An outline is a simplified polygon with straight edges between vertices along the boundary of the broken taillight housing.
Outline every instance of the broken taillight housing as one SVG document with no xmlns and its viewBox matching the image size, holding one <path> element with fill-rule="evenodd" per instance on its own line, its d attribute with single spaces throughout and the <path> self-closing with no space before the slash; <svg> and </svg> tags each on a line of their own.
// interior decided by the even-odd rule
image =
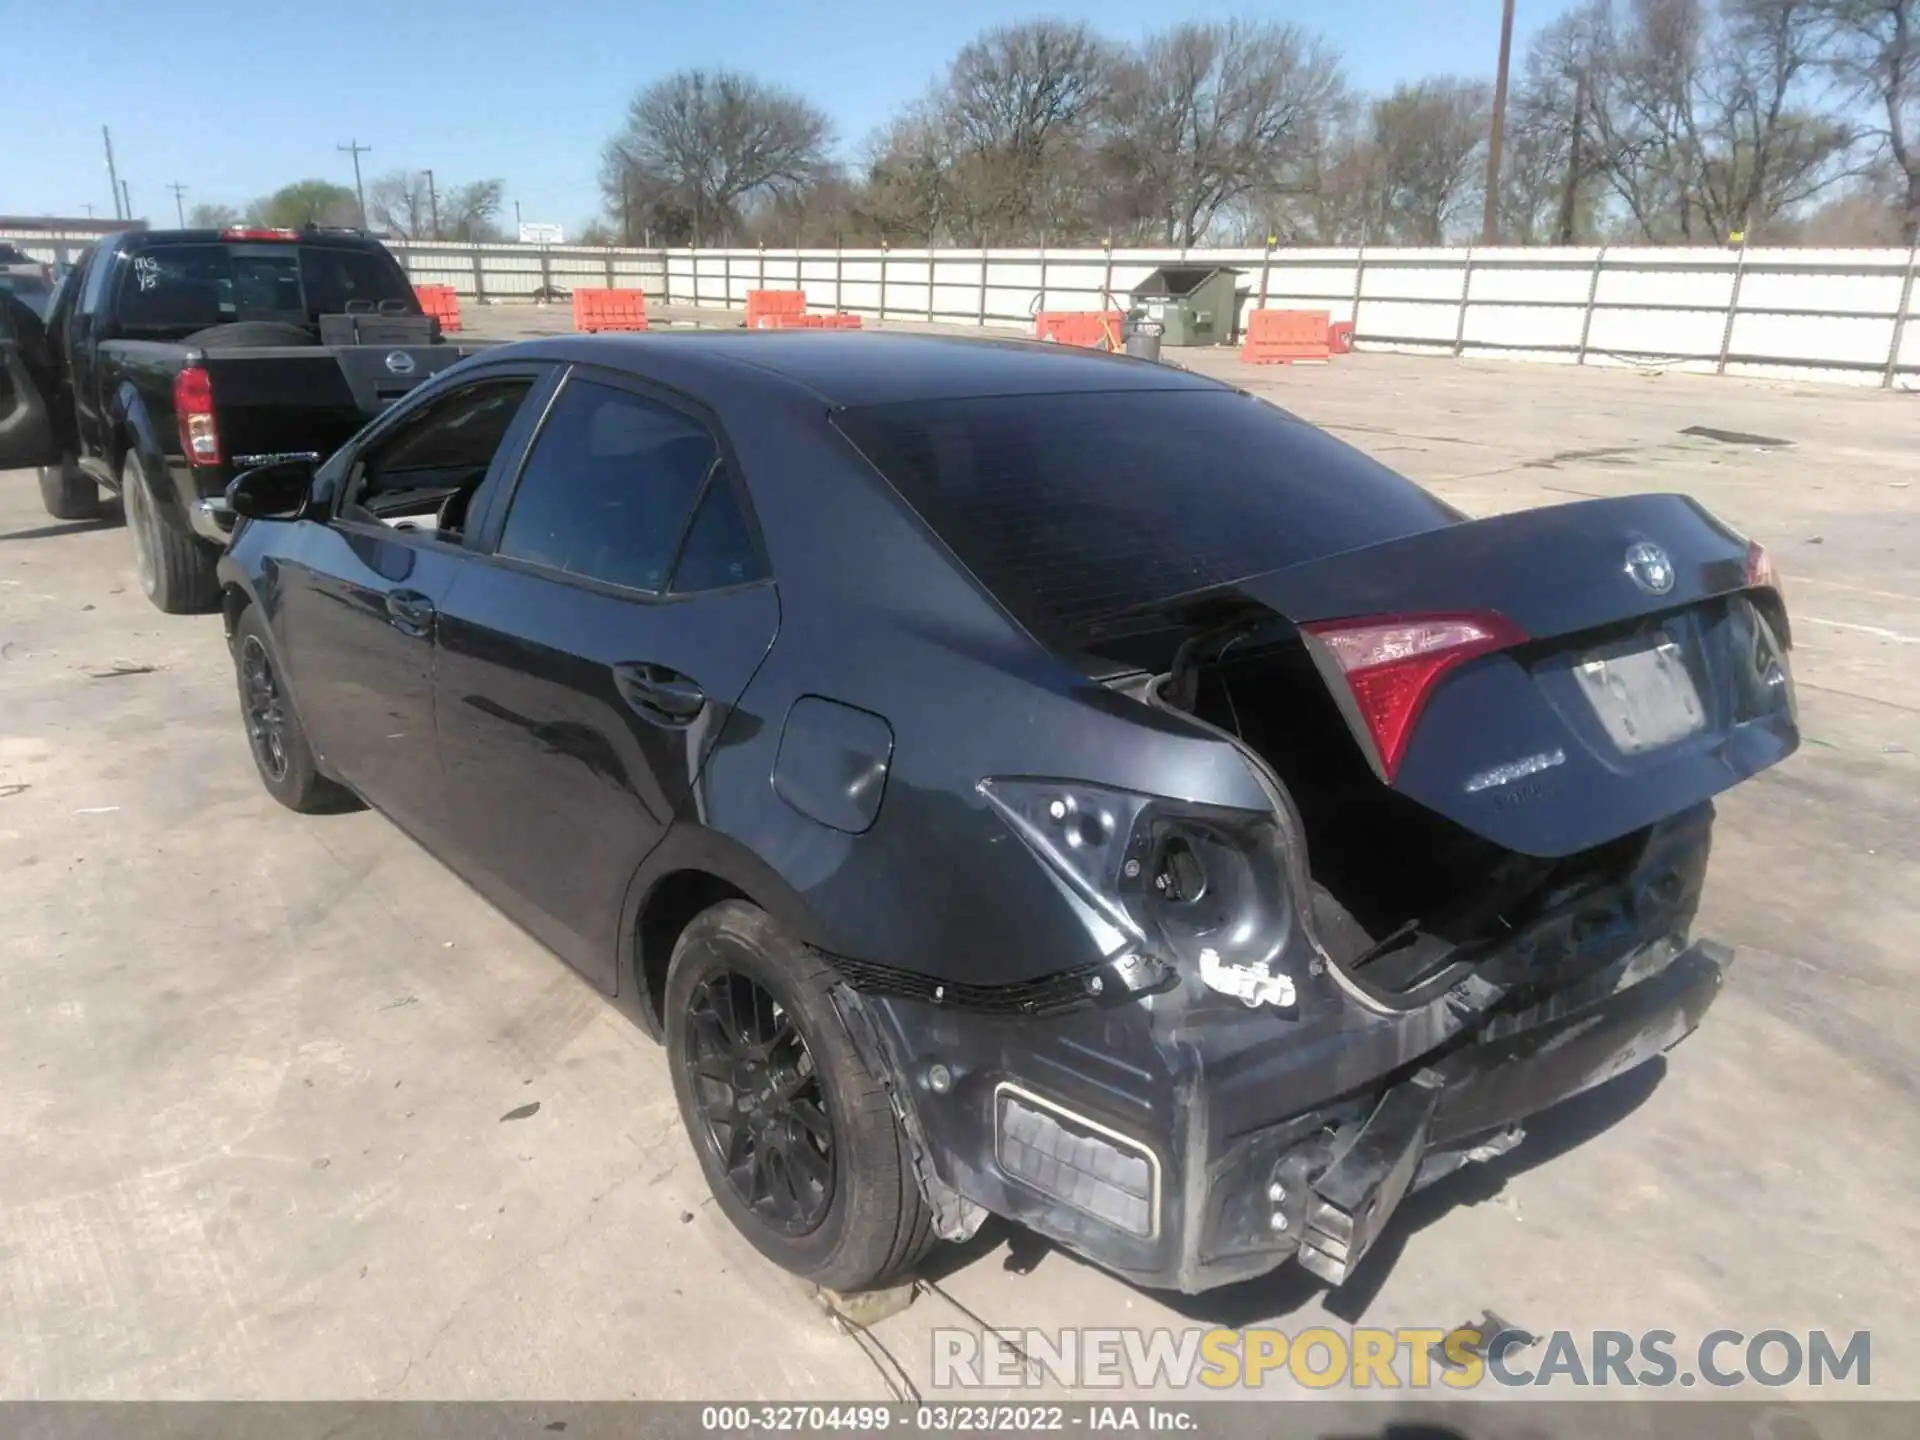
<svg viewBox="0 0 1920 1440">
<path fill-rule="evenodd" d="M 212 386 L 208 372 L 202 366 L 190 365 L 176 373 L 173 385 L 173 395 L 182 451 L 190 465 L 205 466 L 221 463 L 221 450 L 214 410 Z"/>
<path fill-rule="evenodd" d="M 1749 542 L 1747 558 L 1747 587 L 1752 588 L 1769 588 L 1784 596 L 1781 576 L 1770 554 L 1760 542 Z"/>
<path fill-rule="evenodd" d="M 1194 804 L 1075 781 L 1017 778 L 983 780 L 978 787 L 991 806 L 1074 896 L 1102 954 L 1117 963 L 1131 990 L 1152 990 L 1165 978 L 1170 965 L 1198 976 L 1208 987 L 1252 1006 L 1267 1003 L 1289 1008 L 1296 1002 L 1295 980 L 1279 963 L 1295 928 L 1284 836 L 1273 814 Z"/>
<path fill-rule="evenodd" d="M 1415 725 L 1437 685 L 1447 673 L 1471 659 L 1524 642 L 1527 634 L 1495 612 L 1362 617 L 1306 624 L 1300 628 L 1317 644 L 1318 656 L 1343 679 L 1351 701 L 1341 705 L 1371 748 L 1376 769 L 1391 784 L 1405 755 Z"/>
</svg>

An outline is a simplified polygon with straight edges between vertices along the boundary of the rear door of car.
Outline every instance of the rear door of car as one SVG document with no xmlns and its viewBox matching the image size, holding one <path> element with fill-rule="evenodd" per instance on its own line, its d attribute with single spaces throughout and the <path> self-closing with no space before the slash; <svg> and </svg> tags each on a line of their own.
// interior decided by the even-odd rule
<svg viewBox="0 0 1920 1440">
<path fill-rule="evenodd" d="M 695 781 L 726 718 L 775 638 L 778 604 L 732 454 L 714 417 L 689 399 L 620 376 L 579 366 L 562 382 L 513 486 L 500 488 L 477 523 L 486 555 L 467 568 L 441 608 L 435 703 L 457 862 L 522 923 L 605 988 L 614 989 L 619 912 L 628 882 L 677 815 L 694 810 Z"/>
</svg>

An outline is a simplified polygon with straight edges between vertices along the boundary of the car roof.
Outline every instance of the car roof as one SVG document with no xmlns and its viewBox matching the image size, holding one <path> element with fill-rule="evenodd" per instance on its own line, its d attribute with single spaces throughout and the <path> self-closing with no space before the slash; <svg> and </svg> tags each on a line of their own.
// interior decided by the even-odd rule
<svg viewBox="0 0 1920 1440">
<path fill-rule="evenodd" d="M 840 407 L 1013 394 L 1226 389 L 1220 382 L 1171 366 L 1079 348 L 1024 340 L 905 333 L 694 331 L 590 336 L 526 342 L 487 352 L 599 365 L 690 388 L 755 375 L 783 380 Z"/>
</svg>

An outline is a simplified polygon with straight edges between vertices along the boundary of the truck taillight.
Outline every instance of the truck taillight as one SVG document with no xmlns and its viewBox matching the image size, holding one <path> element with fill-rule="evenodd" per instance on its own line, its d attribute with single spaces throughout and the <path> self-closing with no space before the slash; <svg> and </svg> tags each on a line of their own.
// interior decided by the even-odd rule
<svg viewBox="0 0 1920 1440">
<path fill-rule="evenodd" d="M 1769 552 L 1759 542 L 1750 542 L 1747 560 L 1747 585 L 1751 588 L 1769 588 L 1783 595 L 1783 588 L 1781 576 Z"/>
<path fill-rule="evenodd" d="M 1525 642 L 1528 635 L 1503 617 L 1493 612 L 1379 616 L 1307 624 L 1300 628 L 1318 644 L 1346 683 L 1352 699 L 1352 714 L 1371 742 L 1382 777 L 1391 784 L 1404 756 L 1416 722 L 1437 684 L 1449 671 L 1473 658 Z"/>
<path fill-rule="evenodd" d="M 190 365 L 178 372 L 173 383 L 173 396 L 183 454 L 191 465 L 202 466 L 221 463 L 221 451 L 214 411 L 212 386 L 209 373 L 202 366 Z"/>
<path fill-rule="evenodd" d="M 222 241 L 290 241 L 300 239 L 300 232 L 295 229 L 240 226 L 224 228 L 218 233 Z"/>
</svg>

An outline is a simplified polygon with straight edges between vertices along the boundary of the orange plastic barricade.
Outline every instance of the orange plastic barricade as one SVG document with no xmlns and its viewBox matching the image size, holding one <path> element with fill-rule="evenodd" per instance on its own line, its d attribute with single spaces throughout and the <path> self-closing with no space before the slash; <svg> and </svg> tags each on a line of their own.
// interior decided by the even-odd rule
<svg viewBox="0 0 1920 1440">
<path fill-rule="evenodd" d="M 648 329 L 644 292 L 632 289 L 581 288 L 573 291 L 573 307 L 575 330 L 594 334 L 609 331 L 643 332 Z"/>
<path fill-rule="evenodd" d="M 847 314 L 837 314 L 829 316 L 820 317 L 824 322 L 823 328 L 831 330 L 859 330 L 863 328 L 862 316 Z"/>
<path fill-rule="evenodd" d="M 751 290 L 747 292 L 746 321 L 747 329 L 768 328 L 759 322 L 769 316 L 804 314 L 806 307 L 806 297 L 802 290 Z"/>
<path fill-rule="evenodd" d="M 810 315 L 803 313 L 775 313 L 760 315 L 752 328 L 766 330 L 823 329 L 829 317 Z"/>
<path fill-rule="evenodd" d="M 1042 341 L 1118 352 L 1124 348 L 1122 329 L 1125 315 L 1117 310 L 1086 312 L 1041 312 L 1036 315 L 1035 339 Z"/>
<path fill-rule="evenodd" d="M 1328 333 L 1330 354 L 1343 355 L 1352 353 L 1355 333 L 1355 323 L 1350 320 L 1331 324 Z"/>
<path fill-rule="evenodd" d="M 461 331 L 460 307 L 457 293 L 451 285 L 424 284 L 413 286 L 424 313 L 440 320 L 443 334 Z"/>
<path fill-rule="evenodd" d="M 1240 356 L 1242 361 L 1259 364 L 1275 363 L 1324 362 L 1330 357 L 1330 316 L 1328 312 L 1312 311 L 1259 310 L 1251 314 L 1248 335 Z"/>
</svg>

